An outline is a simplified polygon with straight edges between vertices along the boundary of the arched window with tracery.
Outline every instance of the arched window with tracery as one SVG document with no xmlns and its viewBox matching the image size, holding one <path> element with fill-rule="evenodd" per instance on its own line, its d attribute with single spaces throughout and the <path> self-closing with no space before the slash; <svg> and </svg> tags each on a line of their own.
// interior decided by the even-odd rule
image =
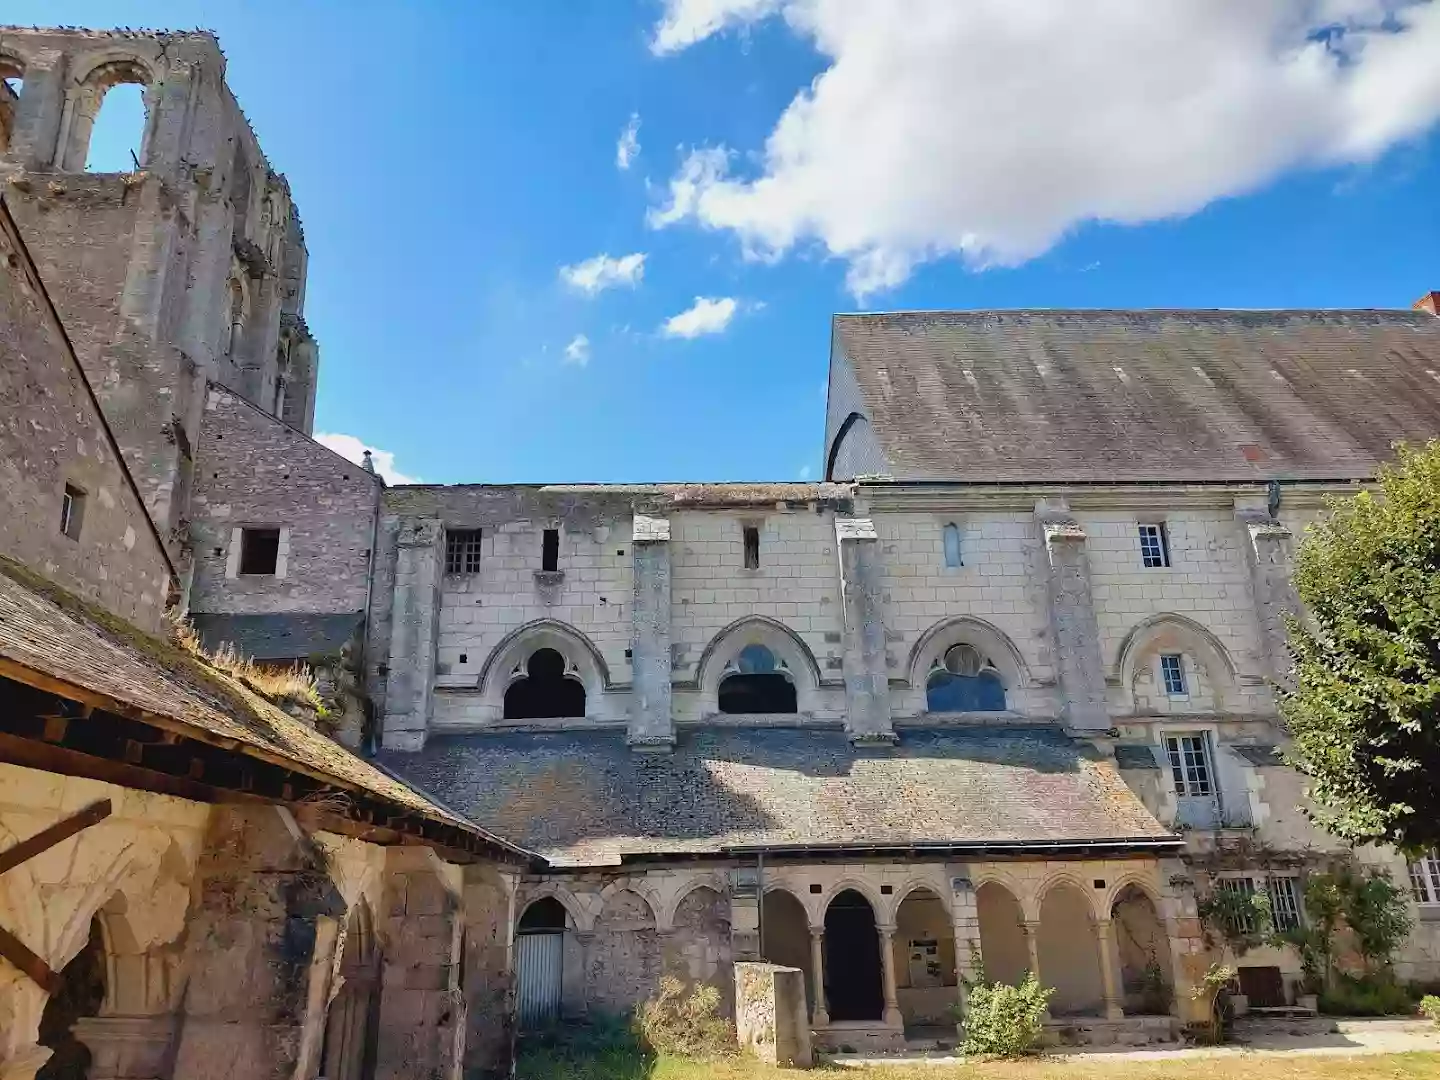
<svg viewBox="0 0 1440 1080">
<path fill-rule="evenodd" d="M 734 714 L 797 713 L 797 693 L 793 674 L 787 665 L 767 645 L 752 643 L 743 647 L 723 670 L 718 689 L 718 708 L 721 713 Z"/>
<path fill-rule="evenodd" d="M 581 718 L 586 715 L 586 692 L 579 670 L 554 648 L 539 648 L 511 670 L 509 684 L 504 694 L 503 717 L 507 720 L 530 719 Z"/>
<path fill-rule="evenodd" d="M 993 661 L 971 644 L 961 643 L 952 646 L 938 657 L 926 679 L 926 698 L 928 712 L 998 712 L 1007 710 L 1005 685 L 999 671 Z"/>
</svg>

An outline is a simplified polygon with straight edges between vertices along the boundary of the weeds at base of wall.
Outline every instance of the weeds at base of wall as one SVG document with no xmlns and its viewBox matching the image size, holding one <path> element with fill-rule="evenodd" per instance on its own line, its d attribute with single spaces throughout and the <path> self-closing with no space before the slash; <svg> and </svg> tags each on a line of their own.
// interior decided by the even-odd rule
<svg viewBox="0 0 1440 1080">
<path fill-rule="evenodd" d="M 666 975 L 660 981 L 658 992 L 637 1007 L 635 1014 L 635 1032 L 643 1044 L 659 1053 L 697 1060 L 710 1060 L 733 1056 L 738 1052 L 735 1032 L 731 1023 L 719 1015 L 720 995 L 714 986 L 703 984 L 690 989 L 680 979 Z"/>
<path fill-rule="evenodd" d="M 629 1018 L 600 1015 L 581 1021 L 567 1021 L 548 1030 L 526 1034 L 520 1038 L 515 1073 L 516 1080 L 571 1080 L 578 1076 L 603 1080 L 640 1080 L 651 1075 L 657 1059 L 656 1054 L 641 1042 Z"/>
</svg>

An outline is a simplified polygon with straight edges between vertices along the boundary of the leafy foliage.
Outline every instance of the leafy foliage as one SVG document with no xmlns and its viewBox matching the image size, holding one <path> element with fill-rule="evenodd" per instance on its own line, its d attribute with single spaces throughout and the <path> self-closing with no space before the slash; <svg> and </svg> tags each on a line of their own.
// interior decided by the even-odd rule
<svg viewBox="0 0 1440 1080">
<path fill-rule="evenodd" d="M 1419 1004 L 1420 1012 L 1434 1023 L 1440 1026 L 1440 996 L 1429 994 L 1422 998 Z"/>
<path fill-rule="evenodd" d="M 1040 985 L 1033 973 L 1029 973 L 1019 986 L 985 982 L 969 983 L 964 1023 L 963 1052 L 968 1055 L 1013 1058 L 1033 1052 L 1043 1030 L 1044 1017 L 1054 990 Z"/>
<path fill-rule="evenodd" d="M 1205 1002 L 1210 1019 L 1209 1041 L 1219 1044 L 1224 1039 L 1224 1015 L 1218 1004 L 1221 995 L 1233 982 L 1237 973 L 1236 968 L 1215 962 L 1191 991 L 1192 1000 Z"/>
<path fill-rule="evenodd" d="M 1354 976 L 1340 972 L 1330 986 L 1319 995 L 1319 1007 L 1322 1014 L 1346 1016 L 1375 1016 L 1404 1015 L 1413 1013 L 1415 1004 L 1407 989 L 1387 976 Z"/>
<path fill-rule="evenodd" d="M 672 976 L 661 978 L 657 994 L 637 1007 L 635 1022 L 637 1034 L 645 1045 L 662 1054 L 691 1059 L 708 1060 L 731 1056 L 738 1052 L 734 1030 L 730 1023 L 719 1015 L 720 996 L 714 985 L 702 984 L 688 990 L 684 982 Z"/>
<path fill-rule="evenodd" d="M 1295 584 L 1310 618 L 1290 621 L 1290 641 L 1296 664 L 1296 687 L 1281 704 L 1294 744 L 1289 757 L 1309 777 L 1314 817 L 1328 829 L 1349 841 L 1387 840 L 1411 851 L 1440 846 L 1440 787 L 1431 780 L 1440 768 L 1440 444 L 1438 440 L 1419 450 L 1400 447 L 1398 463 L 1380 471 L 1381 492 L 1331 502 L 1329 519 L 1310 529 L 1298 552 Z"/>
<path fill-rule="evenodd" d="M 1216 888 L 1198 903 L 1198 912 L 1204 922 L 1207 933 L 1219 934 L 1238 955 L 1271 942 L 1274 936 L 1274 922 L 1270 896 L 1263 890 L 1257 890 L 1252 893 Z"/>
</svg>

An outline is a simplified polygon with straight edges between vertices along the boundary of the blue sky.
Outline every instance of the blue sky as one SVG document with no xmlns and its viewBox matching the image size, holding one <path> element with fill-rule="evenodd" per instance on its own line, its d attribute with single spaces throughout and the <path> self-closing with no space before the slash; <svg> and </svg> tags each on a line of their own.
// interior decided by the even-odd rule
<svg viewBox="0 0 1440 1080">
<path fill-rule="evenodd" d="M 918 0 L 901 15 L 897 0 L 569 0 L 460 3 L 296 0 L 201 4 L 167 0 L 6 0 L 8 23 L 214 28 L 229 59 L 228 79 L 273 165 L 288 176 L 303 217 L 311 259 L 306 314 L 323 350 L 316 432 L 347 434 L 392 455 L 395 470 L 427 482 L 814 479 L 820 464 L 830 314 L 863 309 L 1030 307 L 1403 307 L 1440 283 L 1440 70 L 1440 12 L 1425 0 L 1176 0 L 1159 27 L 1141 4 L 1094 6 L 1070 0 Z M 634 118 L 637 144 L 622 170 L 616 148 Z M 95 150 L 115 154 L 124 138 L 104 129 Z"/>
</svg>

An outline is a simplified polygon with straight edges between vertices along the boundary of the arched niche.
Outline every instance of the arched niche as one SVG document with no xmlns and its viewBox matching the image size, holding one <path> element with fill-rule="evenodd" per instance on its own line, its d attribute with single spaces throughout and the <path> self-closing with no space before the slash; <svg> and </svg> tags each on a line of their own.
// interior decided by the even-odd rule
<svg viewBox="0 0 1440 1080">
<path fill-rule="evenodd" d="M 60 150 L 57 156 L 60 168 L 67 171 L 92 171 L 89 159 L 94 128 L 106 99 L 114 87 L 125 85 L 138 85 L 144 113 L 140 131 L 135 133 L 133 150 L 136 162 L 143 168 L 148 163 L 149 145 L 154 123 L 154 100 L 155 74 L 147 59 L 119 49 L 106 49 L 77 59 L 72 65 L 73 78 L 67 86 L 58 145 Z M 99 171 L 129 171 L 135 165 L 121 163 L 123 167 Z"/>
<path fill-rule="evenodd" d="M 601 654 L 585 635 L 567 624 L 543 619 L 518 628 L 505 637 L 492 651 L 481 670 L 478 681 L 484 702 L 492 707 L 496 716 L 505 717 L 507 699 L 518 684 L 537 676 L 530 670 L 538 653 L 552 654 L 559 659 L 559 678 L 573 683 L 583 697 L 584 707 L 579 716 L 595 715 L 600 695 L 610 686 L 609 673 Z M 548 655 L 542 658 L 547 670 L 555 668 L 555 661 Z"/>
<path fill-rule="evenodd" d="M 813 655 L 799 635 L 777 621 L 760 615 L 738 620 L 719 632 L 706 647 L 699 661 L 698 673 L 702 715 L 721 712 L 721 689 L 728 679 L 727 696 L 738 680 L 754 675 L 787 681 L 794 691 L 794 707 L 778 711 L 808 713 L 815 711 L 820 672 Z M 764 671 L 756 670 L 757 661 Z"/>
<path fill-rule="evenodd" d="M 1017 696 L 1032 685 L 1028 667 L 1019 651 L 1005 634 L 989 623 L 968 616 L 945 620 L 933 626 L 918 639 L 911 652 L 908 667 L 911 686 L 925 693 L 927 712 L 1017 712 Z"/>
<path fill-rule="evenodd" d="M 1133 627 L 1121 644 L 1111 682 L 1119 687 L 1121 709 L 1134 713 L 1199 713 L 1223 711 L 1237 694 L 1238 672 L 1223 644 L 1210 630 L 1185 616 L 1169 613 L 1154 616 Z M 1164 657 L 1179 657 L 1183 691 L 1177 694 L 1167 683 Z"/>
</svg>

